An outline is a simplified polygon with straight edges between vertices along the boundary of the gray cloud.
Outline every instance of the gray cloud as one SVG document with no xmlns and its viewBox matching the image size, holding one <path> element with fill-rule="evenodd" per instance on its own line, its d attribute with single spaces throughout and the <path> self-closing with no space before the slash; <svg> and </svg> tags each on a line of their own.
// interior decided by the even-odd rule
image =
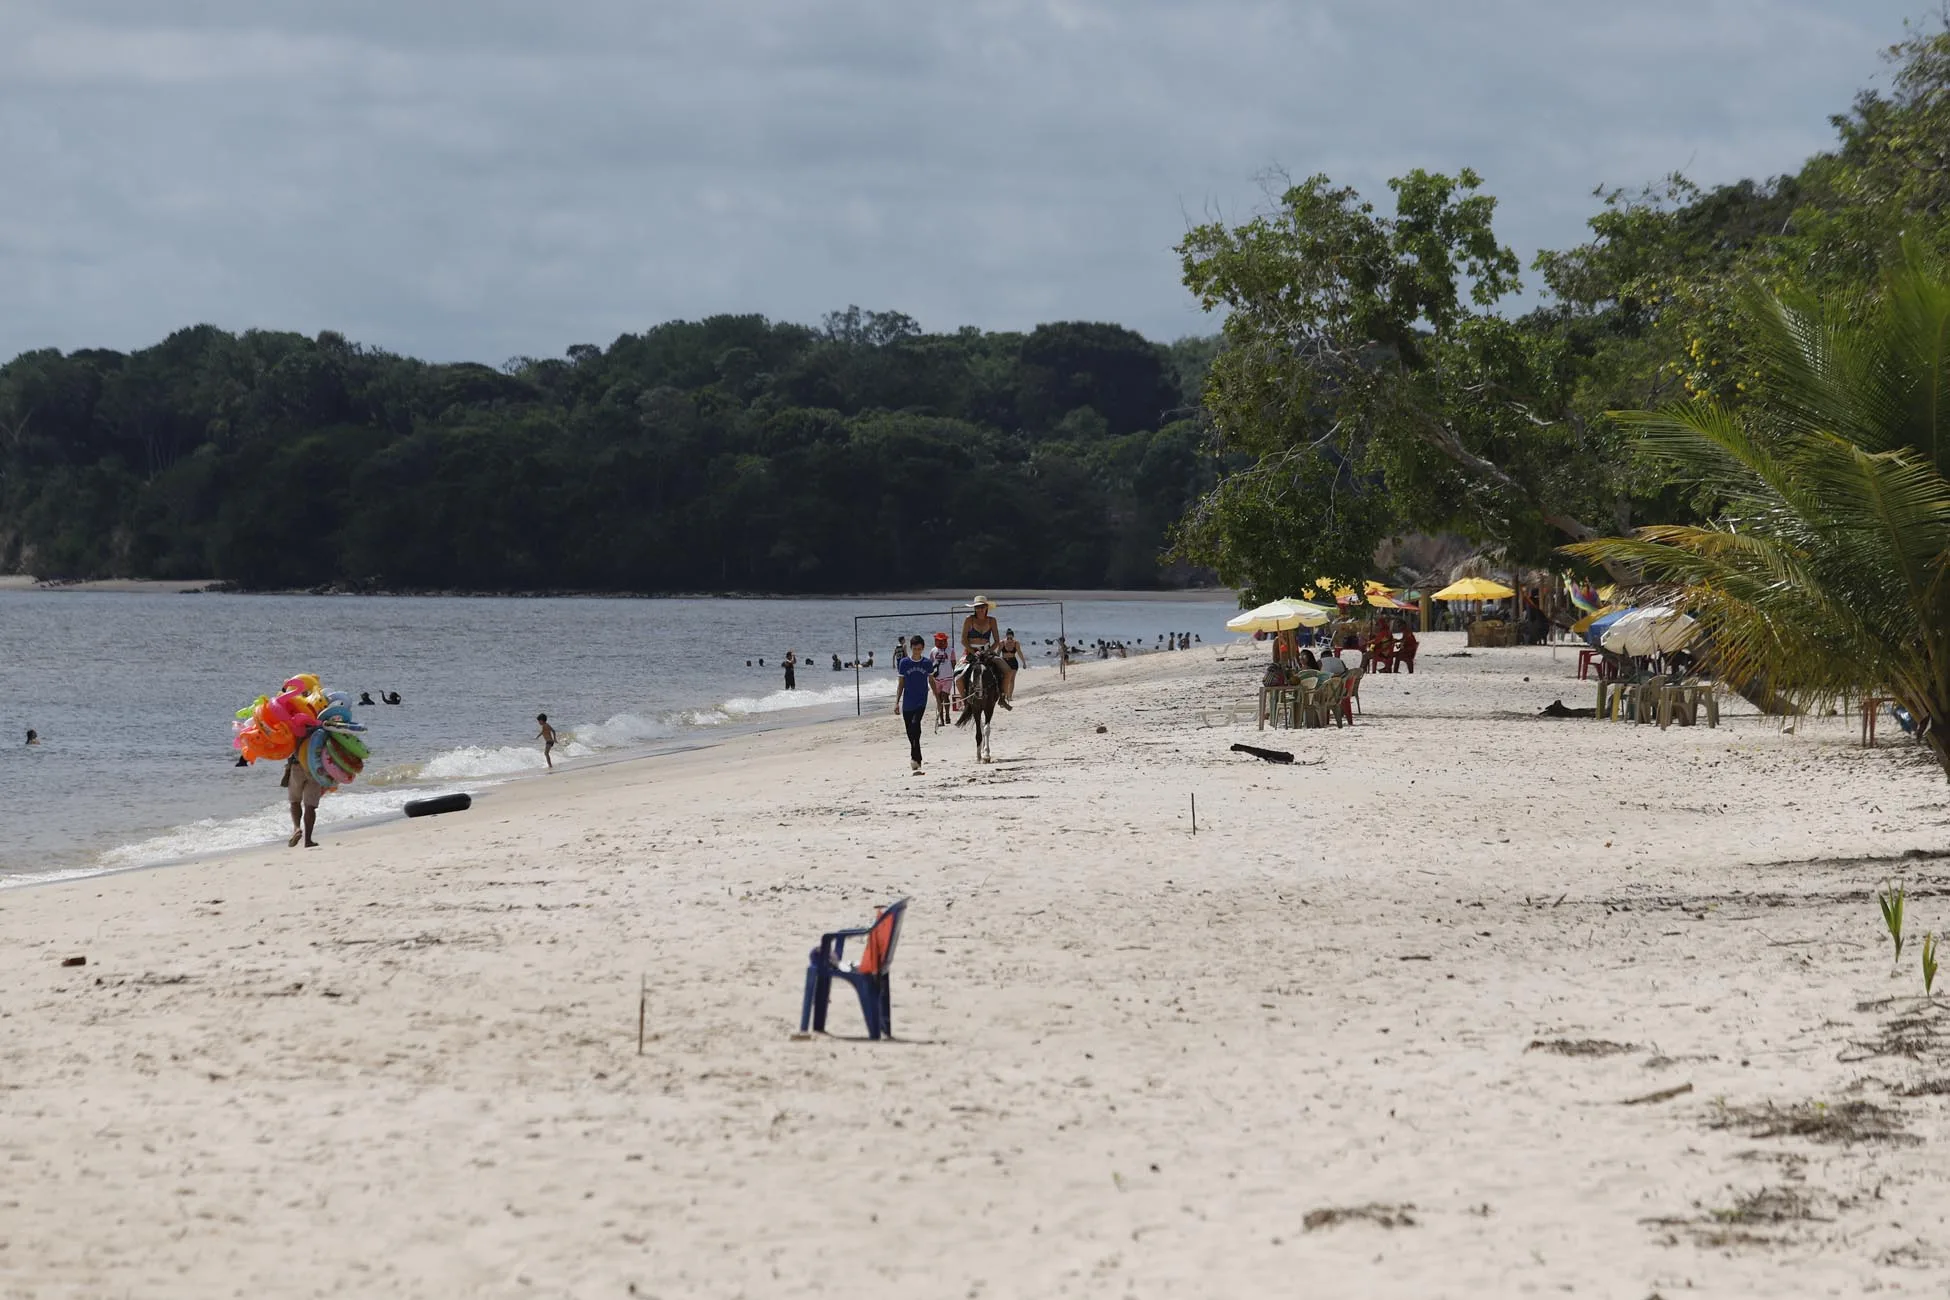
<svg viewBox="0 0 1950 1300">
<path fill-rule="evenodd" d="M 342 331 L 360 340 L 442 360 L 547 353 L 677 317 L 741 310 L 806 321 L 850 302 L 907 311 L 931 328 L 1016 328 L 1055 318 L 1117 319 L 1158 338 L 1211 329 L 1178 284 L 1173 247 L 1188 219 L 1249 214 L 1267 168 L 1322 172 L 1374 194 L 1407 167 L 1477 167 L 1501 200 L 1500 229 L 1522 254 L 1579 240 L 1598 183 L 1634 186 L 1679 168 L 1707 182 L 1787 171 L 1833 138 L 1826 119 L 1882 74 L 1877 54 L 1929 0 L 1638 0 L 1315 0 L 960 0 L 663 0 L 467 0 L 10 0 L 0 30 L 0 358 L 30 347 L 142 346 L 187 323 Z"/>
</svg>

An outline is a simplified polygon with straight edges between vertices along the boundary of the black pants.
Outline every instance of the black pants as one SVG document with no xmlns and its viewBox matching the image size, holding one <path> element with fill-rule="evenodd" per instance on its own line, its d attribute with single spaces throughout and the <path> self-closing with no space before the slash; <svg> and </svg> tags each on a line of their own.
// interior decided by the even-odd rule
<svg viewBox="0 0 1950 1300">
<path fill-rule="evenodd" d="M 913 762 L 920 763 L 922 759 L 920 740 L 922 721 L 927 711 L 925 705 L 920 709 L 909 711 L 903 710 L 902 715 L 910 745 L 911 758 Z"/>
<path fill-rule="evenodd" d="M 786 666 L 784 673 L 784 686 L 786 690 L 792 690 L 796 689 L 796 679 L 794 667 Z"/>
</svg>

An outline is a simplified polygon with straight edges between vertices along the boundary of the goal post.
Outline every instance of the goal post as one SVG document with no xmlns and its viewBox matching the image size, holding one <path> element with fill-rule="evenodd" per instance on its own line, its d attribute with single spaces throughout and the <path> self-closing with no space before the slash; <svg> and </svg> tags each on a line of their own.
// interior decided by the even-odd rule
<svg viewBox="0 0 1950 1300">
<path fill-rule="evenodd" d="M 942 609 L 924 609 L 854 616 L 854 652 L 852 662 L 856 680 L 856 716 L 864 715 L 863 630 L 870 633 L 888 623 L 895 624 L 897 638 L 918 633 L 928 639 L 937 631 L 946 633 L 953 653 L 960 655 L 959 640 L 961 622 L 973 608 L 968 605 L 957 605 Z M 1058 647 L 1057 662 L 1060 677 L 1067 680 L 1067 655 L 1062 651 L 1067 645 L 1067 627 L 1064 604 L 1061 600 L 998 601 L 991 608 L 1000 625 L 1004 610 L 1055 610 Z"/>
</svg>

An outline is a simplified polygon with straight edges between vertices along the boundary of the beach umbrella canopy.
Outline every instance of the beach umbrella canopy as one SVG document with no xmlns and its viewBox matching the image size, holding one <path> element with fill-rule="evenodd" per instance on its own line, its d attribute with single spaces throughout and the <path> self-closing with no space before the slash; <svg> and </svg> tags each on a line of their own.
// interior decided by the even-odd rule
<svg viewBox="0 0 1950 1300">
<path fill-rule="evenodd" d="M 1569 629 L 1572 634 L 1586 639 L 1595 646 L 1597 641 L 1586 635 L 1594 623 L 1610 615 L 1627 612 L 1629 607 L 1605 604 L 1599 606 L 1572 624 Z"/>
<path fill-rule="evenodd" d="M 1491 600 L 1507 598 L 1514 594 L 1513 588 L 1484 578 L 1464 578 L 1434 593 L 1433 599 L 1443 601 L 1476 600 Z"/>
<path fill-rule="evenodd" d="M 1670 652 L 1682 649 L 1693 642 L 1699 634 L 1697 620 L 1666 605 L 1626 611 L 1599 631 L 1594 623 L 1601 648 L 1617 654 L 1638 657 Z"/>
<path fill-rule="evenodd" d="M 1601 647 L 1603 635 L 1613 624 L 1626 615 L 1635 611 L 1628 607 L 1609 607 L 1603 612 L 1580 621 L 1572 626 L 1592 647 Z"/>
<path fill-rule="evenodd" d="M 1302 626 L 1319 627 L 1334 617 L 1335 611 L 1331 608 L 1292 598 L 1284 598 L 1259 606 L 1227 621 L 1227 630 L 1242 633 L 1277 632 L 1291 630 Z"/>
</svg>

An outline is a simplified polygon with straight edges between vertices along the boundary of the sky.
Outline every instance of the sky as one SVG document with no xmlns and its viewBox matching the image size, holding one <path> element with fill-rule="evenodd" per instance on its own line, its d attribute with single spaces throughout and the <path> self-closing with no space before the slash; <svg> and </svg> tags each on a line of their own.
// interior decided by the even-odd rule
<svg viewBox="0 0 1950 1300">
<path fill-rule="evenodd" d="M 849 304 L 908 313 L 928 329 L 1026 329 L 1047 320 L 1115 320 L 1161 341 L 1216 329 L 1181 286 L 1174 246 L 1192 223 L 1246 219 L 1266 205 L 1270 176 L 1324 174 L 1385 200 L 1387 179 L 1411 168 L 1476 169 L 1499 200 L 1498 233 L 1523 256 L 1581 241 L 1597 185 L 1637 187 L 1679 169 L 1705 184 L 1790 171 L 1834 138 L 1827 118 L 1888 77 L 1880 53 L 1938 0 L 549 0 L 0 0 L 0 359 L 34 347 L 137 349 L 191 323 L 342 334 L 432 361 L 548 356 L 672 319 L 747 312 L 810 323 Z"/>
</svg>

